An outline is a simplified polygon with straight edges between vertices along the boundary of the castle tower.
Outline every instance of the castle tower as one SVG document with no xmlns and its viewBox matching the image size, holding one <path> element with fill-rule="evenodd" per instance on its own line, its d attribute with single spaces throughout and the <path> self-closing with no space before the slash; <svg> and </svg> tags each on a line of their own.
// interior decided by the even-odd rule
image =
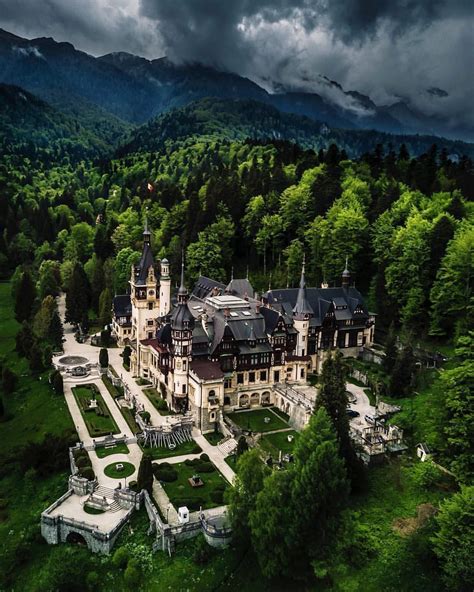
<svg viewBox="0 0 474 592">
<path fill-rule="evenodd" d="M 296 355 L 303 356 L 307 355 L 308 351 L 309 319 L 315 314 L 307 299 L 307 295 L 305 277 L 305 258 L 303 258 L 302 270 L 301 274 L 300 285 L 295 306 L 293 310 L 294 327 L 298 332 L 297 340 Z"/>
<path fill-rule="evenodd" d="M 132 327 L 133 331 L 132 336 L 137 342 L 137 352 L 140 339 L 141 340 L 155 337 L 156 325 L 156 320 L 159 314 L 159 302 L 157 294 L 158 284 L 155 269 L 155 263 L 151 249 L 151 234 L 145 221 L 145 228 L 143 234 L 143 248 L 141 258 L 137 266 L 132 266 L 130 282 L 132 311 Z"/>
<path fill-rule="evenodd" d="M 173 407 L 177 410 L 182 412 L 188 409 L 188 379 L 189 363 L 191 360 L 192 337 L 195 320 L 188 306 L 188 292 L 184 284 L 184 261 L 182 262 L 181 283 L 177 297 L 177 305 L 172 314 L 171 319 L 172 346 L 173 360 Z"/>
<path fill-rule="evenodd" d="M 171 306 L 171 280 L 170 276 L 169 263 L 166 258 L 161 260 L 160 288 L 159 307 L 159 316 L 162 317 L 166 315 L 170 312 Z"/>
</svg>

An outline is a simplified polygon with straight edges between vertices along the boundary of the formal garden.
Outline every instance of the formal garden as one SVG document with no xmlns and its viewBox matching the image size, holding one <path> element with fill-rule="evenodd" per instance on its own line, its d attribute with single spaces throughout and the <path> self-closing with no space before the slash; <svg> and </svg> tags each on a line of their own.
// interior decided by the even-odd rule
<svg viewBox="0 0 474 592">
<path fill-rule="evenodd" d="M 198 454 L 202 452 L 201 447 L 193 440 L 191 441 L 186 441 L 177 445 L 172 449 L 164 447 L 159 447 L 141 446 L 143 452 L 149 455 L 153 460 L 157 460 L 170 457 L 192 454 Z"/>
<path fill-rule="evenodd" d="M 78 386 L 71 388 L 87 428 L 91 437 L 95 438 L 111 434 L 119 433 L 119 430 L 104 400 L 97 387 L 92 384 Z"/>
<path fill-rule="evenodd" d="M 96 447 L 95 452 L 98 458 L 104 458 L 111 455 L 118 454 L 129 454 L 129 448 L 125 442 L 121 442 L 111 445 L 107 445 L 99 447 Z"/>
<path fill-rule="evenodd" d="M 132 463 L 123 461 L 121 461 L 116 463 L 112 463 L 106 466 L 104 470 L 104 473 L 107 477 L 115 479 L 123 479 L 128 477 L 135 472 L 136 468 Z"/>
<path fill-rule="evenodd" d="M 211 462 L 206 454 L 202 454 L 199 458 L 176 464 L 165 463 L 153 463 L 153 472 L 156 479 L 160 481 L 171 502 L 176 509 L 182 506 L 187 506 L 189 510 L 194 511 L 200 508 L 207 509 L 219 506 L 224 503 L 224 493 L 228 485 L 225 479 Z"/>
<path fill-rule="evenodd" d="M 263 409 L 257 409 L 246 411 L 238 411 L 228 414 L 229 419 L 230 419 L 241 428 L 252 432 L 261 433 L 288 428 L 290 427 L 287 421 L 277 414 L 274 410 L 276 408 L 267 408 Z"/>
</svg>

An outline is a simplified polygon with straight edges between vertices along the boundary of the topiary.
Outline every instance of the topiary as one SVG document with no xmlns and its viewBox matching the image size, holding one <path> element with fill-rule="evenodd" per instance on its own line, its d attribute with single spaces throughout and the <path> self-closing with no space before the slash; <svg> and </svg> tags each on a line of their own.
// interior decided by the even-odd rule
<svg viewBox="0 0 474 592">
<path fill-rule="evenodd" d="M 78 469 L 82 469 L 87 467 L 91 467 L 92 468 L 91 462 L 89 458 L 84 456 L 81 456 L 75 460 Z"/>
<path fill-rule="evenodd" d="M 201 461 L 209 462 L 210 459 L 209 458 L 208 454 L 204 453 L 202 454 L 201 454 L 199 458 L 200 458 Z"/>
<path fill-rule="evenodd" d="M 194 466 L 193 464 L 193 460 L 191 459 L 186 459 L 184 462 L 185 465 L 189 467 L 190 466 Z"/>
<path fill-rule="evenodd" d="M 215 489 L 210 492 L 210 497 L 213 502 L 218 504 L 222 504 L 224 500 L 224 491 L 217 489 Z"/>
<path fill-rule="evenodd" d="M 80 473 L 82 477 L 90 481 L 93 481 L 95 477 L 94 470 L 93 472 L 92 467 L 88 466 L 82 469 L 81 469 Z"/>
<path fill-rule="evenodd" d="M 211 473 L 215 471 L 216 470 L 214 466 L 211 462 L 200 462 L 200 464 L 196 465 L 196 467 L 199 472 L 206 473 Z"/>
<path fill-rule="evenodd" d="M 138 490 L 138 486 L 137 481 L 133 480 L 134 481 L 129 482 L 128 487 L 133 491 L 137 492 Z"/>
</svg>

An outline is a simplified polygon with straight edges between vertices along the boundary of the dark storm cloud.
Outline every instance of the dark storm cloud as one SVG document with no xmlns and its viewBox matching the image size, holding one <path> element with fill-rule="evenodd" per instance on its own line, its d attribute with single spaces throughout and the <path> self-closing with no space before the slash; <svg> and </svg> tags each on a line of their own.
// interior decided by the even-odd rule
<svg viewBox="0 0 474 592">
<path fill-rule="evenodd" d="M 355 111 L 361 108 L 338 88 L 328 84 L 324 76 L 337 81 L 345 88 L 369 94 L 378 102 L 390 103 L 403 97 L 430 114 L 447 114 L 456 122 L 474 123 L 472 106 L 473 0 L 65 0 L 0 0 L 0 26 L 23 36 L 51 36 L 60 41 L 70 41 L 77 47 L 95 55 L 122 50 L 150 57 L 158 57 L 166 53 L 175 62 L 202 62 L 245 75 L 271 89 L 283 86 L 316 92 Z M 448 96 L 441 97 L 425 91 L 434 87 L 447 91 Z"/>
<path fill-rule="evenodd" d="M 138 16 L 138 0 L 0 0 L 0 27 L 21 36 L 29 38 L 50 36 L 59 41 L 67 41 L 72 43 L 79 49 L 97 55 L 115 51 L 124 50 L 142 55 L 156 56 L 162 53 L 162 46 L 154 24 Z"/>
</svg>

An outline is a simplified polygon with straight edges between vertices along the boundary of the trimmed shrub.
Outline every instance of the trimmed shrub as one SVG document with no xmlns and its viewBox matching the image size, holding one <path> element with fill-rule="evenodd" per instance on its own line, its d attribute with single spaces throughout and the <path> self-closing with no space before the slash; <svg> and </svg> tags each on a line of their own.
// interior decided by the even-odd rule
<svg viewBox="0 0 474 592">
<path fill-rule="evenodd" d="M 192 459 L 186 459 L 184 462 L 185 465 L 188 466 L 194 466 L 193 461 Z"/>
<path fill-rule="evenodd" d="M 202 453 L 204 454 L 201 454 L 199 458 L 200 458 L 201 461 L 209 462 L 209 457 L 206 453 Z"/>
<path fill-rule="evenodd" d="M 133 491 L 138 492 L 138 486 L 137 481 L 133 480 L 128 485 L 129 489 L 131 489 Z"/>
<path fill-rule="evenodd" d="M 82 469 L 87 467 L 91 467 L 92 468 L 91 462 L 89 458 L 84 456 L 80 456 L 82 457 L 77 458 L 75 462 L 78 469 Z"/>
<path fill-rule="evenodd" d="M 191 498 L 182 497 L 184 498 L 175 498 L 175 507 L 178 508 L 182 506 L 186 506 L 191 511 L 199 510 L 200 507 L 204 505 L 205 500 L 201 497 Z"/>
<path fill-rule="evenodd" d="M 222 504 L 224 500 L 224 491 L 218 490 L 219 489 L 215 489 L 210 492 L 210 497 L 213 502 L 218 504 Z"/>
<path fill-rule="evenodd" d="M 90 481 L 94 480 L 95 476 L 94 472 L 90 466 L 88 466 L 80 470 L 80 475 Z"/>
<path fill-rule="evenodd" d="M 168 482 L 172 482 L 177 480 L 178 476 L 178 472 L 172 466 L 154 465 L 154 469 L 153 472 L 156 479 L 160 481 Z"/>
<path fill-rule="evenodd" d="M 211 473 L 215 471 L 216 470 L 214 466 L 211 462 L 203 462 L 201 461 L 196 467 L 199 472 L 206 473 Z"/>
<path fill-rule="evenodd" d="M 201 447 L 196 443 L 191 452 L 193 454 L 197 454 L 201 452 Z"/>
</svg>

